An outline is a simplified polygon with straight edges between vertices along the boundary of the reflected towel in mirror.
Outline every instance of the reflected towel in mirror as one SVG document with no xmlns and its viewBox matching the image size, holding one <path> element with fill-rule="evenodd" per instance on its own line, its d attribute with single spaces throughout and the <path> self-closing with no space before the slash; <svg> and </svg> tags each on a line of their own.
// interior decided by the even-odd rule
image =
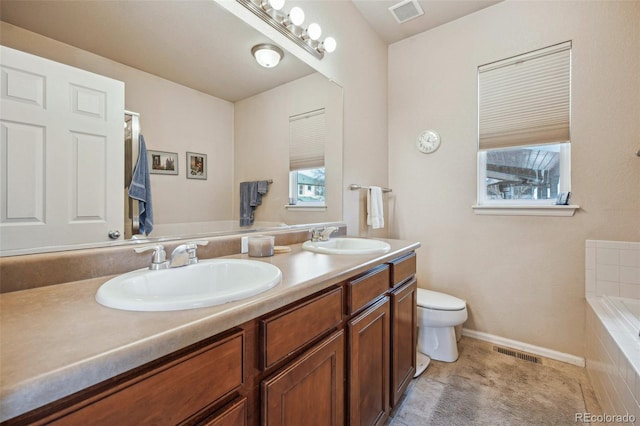
<svg viewBox="0 0 640 426">
<path fill-rule="evenodd" d="M 266 194 L 268 190 L 268 181 L 264 180 L 263 181 L 241 182 L 240 185 L 240 226 L 251 226 L 254 222 L 254 214 L 255 210 L 262 202 L 262 196 Z"/>
<path fill-rule="evenodd" d="M 149 235 L 153 229 L 153 215 L 151 189 L 148 160 L 146 146 L 143 134 L 139 134 L 139 153 L 136 165 L 133 172 L 132 181 L 130 185 L 128 193 L 129 197 L 139 201 L 139 233 Z"/>
</svg>

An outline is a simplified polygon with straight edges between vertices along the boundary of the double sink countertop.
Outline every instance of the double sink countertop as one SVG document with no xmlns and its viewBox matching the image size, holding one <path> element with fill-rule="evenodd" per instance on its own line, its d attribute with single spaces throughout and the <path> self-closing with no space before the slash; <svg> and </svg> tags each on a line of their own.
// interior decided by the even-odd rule
<svg viewBox="0 0 640 426">
<path fill-rule="evenodd" d="M 331 286 L 380 264 L 399 257 L 418 248 L 420 243 L 400 240 L 384 239 L 392 246 L 388 253 L 371 255 L 328 255 L 312 253 L 301 249 L 302 244 L 291 245 L 292 252 L 261 258 L 250 258 L 245 254 L 228 256 L 224 258 L 247 258 L 271 263 L 282 270 L 282 282 L 272 289 L 253 297 L 238 301 L 211 307 L 167 312 L 139 312 L 119 310 L 102 306 L 95 301 L 95 294 L 99 287 L 114 276 L 109 276 L 8 293 L 0 294 L 0 422 L 9 419 L 49 403 L 227 330 Z"/>
</svg>

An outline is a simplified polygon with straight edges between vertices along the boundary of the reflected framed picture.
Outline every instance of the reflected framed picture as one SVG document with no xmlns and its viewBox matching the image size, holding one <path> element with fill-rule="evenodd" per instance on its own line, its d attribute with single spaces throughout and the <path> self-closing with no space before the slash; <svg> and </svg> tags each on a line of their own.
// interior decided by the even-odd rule
<svg viewBox="0 0 640 426">
<path fill-rule="evenodd" d="M 148 156 L 149 173 L 154 174 L 177 175 L 179 174 L 178 167 L 178 154 L 169 152 L 148 150 L 147 152 Z"/>
<path fill-rule="evenodd" d="M 200 179 L 207 180 L 207 154 L 188 152 L 186 153 L 187 169 L 187 178 L 192 179 Z"/>
</svg>

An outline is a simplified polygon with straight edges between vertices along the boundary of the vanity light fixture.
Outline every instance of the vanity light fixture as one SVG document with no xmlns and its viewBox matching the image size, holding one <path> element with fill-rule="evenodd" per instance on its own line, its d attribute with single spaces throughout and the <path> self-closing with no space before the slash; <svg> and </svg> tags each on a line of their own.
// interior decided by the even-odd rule
<svg viewBox="0 0 640 426">
<path fill-rule="evenodd" d="M 284 55 L 283 51 L 278 47 L 274 45 L 270 44 L 261 44 L 254 46 L 251 50 L 252 54 L 258 63 L 260 65 L 266 68 L 272 68 L 278 65 L 278 64 Z"/>
<path fill-rule="evenodd" d="M 285 0 L 235 0 L 239 3 L 269 25 L 318 59 L 322 59 L 325 53 L 330 53 L 336 50 L 337 44 L 336 40 L 332 37 L 326 37 L 322 42 L 320 39 L 322 32 L 320 25 L 316 23 L 312 23 L 305 30 L 301 26 L 305 19 L 305 15 L 303 11 L 300 7 L 293 7 L 289 12 L 283 11 Z M 280 48 L 276 48 L 281 52 Z"/>
</svg>

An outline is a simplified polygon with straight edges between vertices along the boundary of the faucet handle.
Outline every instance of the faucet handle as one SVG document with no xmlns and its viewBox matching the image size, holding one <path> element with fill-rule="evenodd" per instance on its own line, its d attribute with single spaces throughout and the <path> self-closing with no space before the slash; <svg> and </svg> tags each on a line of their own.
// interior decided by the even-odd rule
<svg viewBox="0 0 640 426">
<path fill-rule="evenodd" d="M 329 227 L 325 227 L 325 228 L 321 230 L 321 240 L 324 241 L 328 241 L 331 235 L 332 234 L 340 228 L 332 226 L 331 226 Z"/>
<path fill-rule="evenodd" d="M 141 247 L 133 249 L 136 253 L 140 253 L 148 251 L 153 250 L 154 252 L 152 256 L 152 262 L 148 269 L 155 270 L 166 269 L 168 265 L 166 259 L 166 252 L 163 245 L 155 245 L 153 246 Z"/>
<path fill-rule="evenodd" d="M 197 249 L 197 245 L 204 246 L 208 245 L 209 241 L 205 240 L 196 240 L 194 241 L 188 242 L 186 243 L 187 247 L 189 250 L 193 250 Z"/>
<path fill-rule="evenodd" d="M 323 230 L 323 228 L 314 228 L 310 230 L 311 236 L 311 240 L 312 242 L 316 242 L 320 240 Z"/>
<path fill-rule="evenodd" d="M 204 246 L 208 245 L 209 241 L 205 240 L 197 240 L 186 243 L 187 252 L 189 256 L 188 264 L 194 264 L 198 262 L 197 253 L 197 246 Z"/>
</svg>

